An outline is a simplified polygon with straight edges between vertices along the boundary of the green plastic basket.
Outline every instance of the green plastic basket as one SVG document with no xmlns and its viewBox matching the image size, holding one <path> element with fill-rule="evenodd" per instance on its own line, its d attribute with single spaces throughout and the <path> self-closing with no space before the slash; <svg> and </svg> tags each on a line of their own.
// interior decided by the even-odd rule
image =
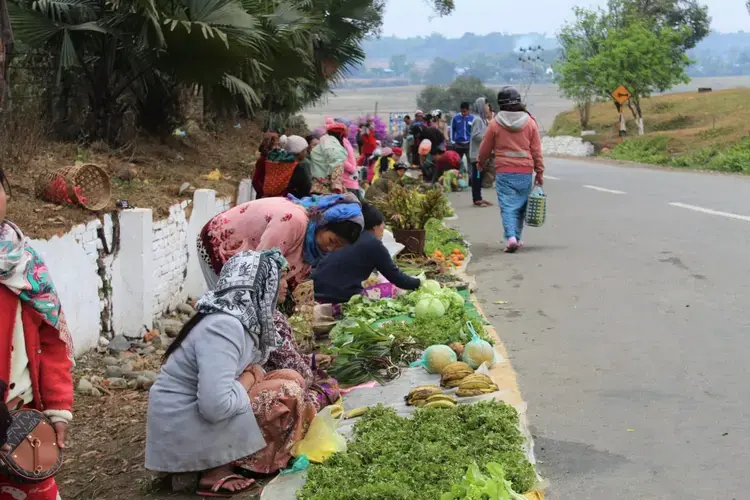
<svg viewBox="0 0 750 500">
<path fill-rule="evenodd" d="M 526 225 L 533 227 L 541 227 L 545 222 L 546 218 L 547 198 L 541 186 L 536 185 L 534 188 L 528 198 L 525 220 Z"/>
</svg>

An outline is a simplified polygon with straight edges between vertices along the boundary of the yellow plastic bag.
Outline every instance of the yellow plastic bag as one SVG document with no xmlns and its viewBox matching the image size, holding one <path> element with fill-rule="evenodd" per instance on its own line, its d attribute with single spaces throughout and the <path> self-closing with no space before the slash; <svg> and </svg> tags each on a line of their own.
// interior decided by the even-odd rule
<svg viewBox="0 0 750 500">
<path fill-rule="evenodd" d="M 347 448 L 347 444 L 345 438 L 337 430 L 339 420 L 332 415 L 332 406 L 326 407 L 317 414 L 311 423 L 306 436 L 296 444 L 292 452 L 293 456 L 297 457 L 303 455 L 307 457 L 310 462 L 317 463 L 321 463 L 333 454 L 340 452 L 346 452 Z"/>
</svg>

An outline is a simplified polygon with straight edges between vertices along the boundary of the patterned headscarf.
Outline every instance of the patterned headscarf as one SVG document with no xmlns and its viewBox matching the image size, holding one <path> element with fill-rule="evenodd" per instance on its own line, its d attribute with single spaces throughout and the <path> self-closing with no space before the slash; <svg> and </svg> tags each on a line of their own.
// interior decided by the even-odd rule
<svg viewBox="0 0 750 500">
<path fill-rule="evenodd" d="M 222 268 L 216 287 L 202 296 L 196 305 L 197 311 L 204 314 L 225 313 L 238 319 L 249 333 L 257 340 L 259 355 L 253 358 L 253 363 L 265 364 L 270 354 L 282 344 L 273 322 L 273 317 L 277 302 L 282 271 L 288 265 L 278 249 L 259 252 L 243 251 L 230 258 Z"/>
<path fill-rule="evenodd" d="M 50 275 L 49 270 L 43 260 L 30 245 L 21 230 L 14 224 L 7 220 L 0 222 L 0 284 L 7 287 L 18 296 L 20 300 L 28 304 L 41 315 L 44 321 L 57 330 L 60 338 L 65 344 L 69 359 L 74 363 L 74 351 L 72 338 L 68 329 L 62 310 L 59 297 Z"/>
<path fill-rule="evenodd" d="M 287 195 L 289 199 L 305 208 L 308 212 L 309 220 L 306 233 L 304 251 L 304 261 L 309 265 L 316 265 L 325 254 L 318 246 L 315 238 L 317 230 L 328 224 L 335 222 L 350 221 L 357 223 L 360 227 L 364 227 L 364 222 L 361 205 L 356 196 L 350 193 L 315 196 L 298 199 L 291 195 Z"/>
</svg>

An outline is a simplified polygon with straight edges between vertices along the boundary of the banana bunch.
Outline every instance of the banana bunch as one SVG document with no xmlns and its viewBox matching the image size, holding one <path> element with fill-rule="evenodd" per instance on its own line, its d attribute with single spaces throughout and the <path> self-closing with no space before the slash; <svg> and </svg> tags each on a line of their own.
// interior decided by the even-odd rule
<svg viewBox="0 0 750 500">
<path fill-rule="evenodd" d="M 435 385 L 421 385 L 411 389 L 405 399 L 407 405 L 420 407 L 425 405 L 429 397 L 442 394 L 441 388 Z"/>
<path fill-rule="evenodd" d="M 491 378 L 483 374 L 474 373 L 462 379 L 458 387 L 456 394 L 459 397 L 468 397 L 477 396 L 498 391 L 498 386 L 493 382 Z"/>
<path fill-rule="evenodd" d="M 446 387 L 458 387 L 464 378 L 475 373 L 465 362 L 456 362 L 452 362 L 445 366 L 441 373 L 441 386 Z"/>
<path fill-rule="evenodd" d="M 457 405 L 457 400 L 453 395 L 440 394 L 436 394 L 431 396 L 426 399 L 423 408 L 451 408 Z"/>
</svg>

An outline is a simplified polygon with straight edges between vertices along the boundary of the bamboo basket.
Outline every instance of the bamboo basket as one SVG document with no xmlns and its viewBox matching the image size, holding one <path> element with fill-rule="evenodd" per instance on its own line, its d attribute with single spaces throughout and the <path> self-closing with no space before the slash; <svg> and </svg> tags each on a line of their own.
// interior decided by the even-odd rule
<svg viewBox="0 0 750 500">
<path fill-rule="evenodd" d="M 111 197 L 111 184 L 109 175 L 98 165 L 91 163 L 87 163 L 61 168 L 55 172 L 42 174 L 36 179 L 35 195 L 50 202 L 59 203 L 65 202 L 81 206 L 92 211 L 98 211 L 103 209 L 109 204 Z"/>
</svg>

